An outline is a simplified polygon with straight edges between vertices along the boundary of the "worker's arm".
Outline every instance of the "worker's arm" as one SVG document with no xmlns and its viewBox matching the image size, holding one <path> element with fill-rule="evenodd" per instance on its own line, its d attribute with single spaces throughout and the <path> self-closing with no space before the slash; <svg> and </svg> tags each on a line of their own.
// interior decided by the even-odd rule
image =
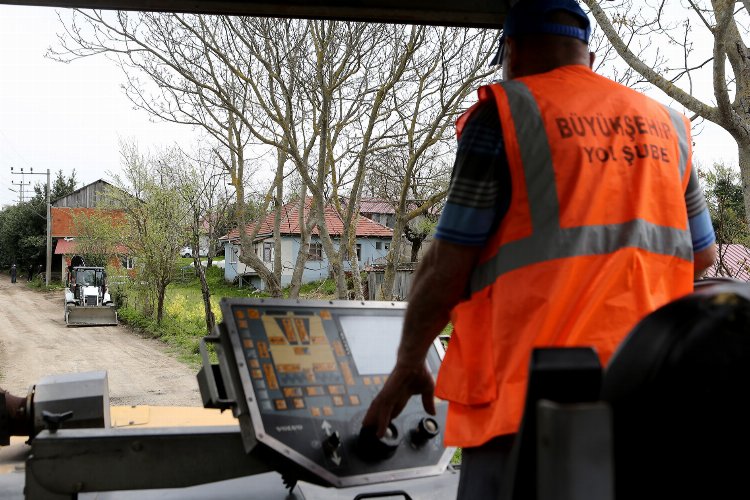
<svg viewBox="0 0 750 500">
<path fill-rule="evenodd" d="M 5 404 L 4 413 L 8 416 L 11 435 L 28 435 L 28 423 L 26 413 L 26 398 L 13 395 L 1 388 L 0 387 L 0 392 L 4 393 Z"/>
<path fill-rule="evenodd" d="M 700 251 L 694 253 L 694 277 L 696 280 L 701 278 L 709 267 L 713 265 L 716 259 L 716 246 L 712 243 L 710 246 Z"/>
<path fill-rule="evenodd" d="M 700 279 L 708 268 L 712 266 L 716 258 L 715 239 L 715 234 L 710 215 L 697 175 L 697 170 L 692 168 L 685 194 L 685 202 L 693 247 L 694 273 L 694 279 Z"/>
<path fill-rule="evenodd" d="M 427 353 L 433 341 L 450 320 L 450 311 L 462 299 L 471 272 L 480 253 L 481 247 L 464 246 L 439 240 L 435 240 L 424 257 L 415 275 L 411 290 L 395 367 L 381 391 L 371 405 L 363 421 L 363 426 L 377 426 L 377 436 L 382 437 L 390 421 L 398 416 L 412 395 L 421 394 L 425 410 L 431 414 L 435 413 L 433 395 L 435 382 L 425 364 Z"/>
</svg>

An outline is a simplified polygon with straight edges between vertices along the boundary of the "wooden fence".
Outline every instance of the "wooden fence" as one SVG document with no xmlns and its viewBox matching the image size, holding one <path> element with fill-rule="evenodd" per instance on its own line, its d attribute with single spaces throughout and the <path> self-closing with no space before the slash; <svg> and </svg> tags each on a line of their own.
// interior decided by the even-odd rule
<svg viewBox="0 0 750 500">
<path fill-rule="evenodd" d="M 395 276 L 393 294 L 394 300 L 407 300 L 411 286 L 416 263 L 404 263 L 399 265 Z M 379 300 L 380 294 L 385 272 L 385 265 L 375 265 L 367 269 L 368 274 L 367 279 L 367 294 L 368 300 Z"/>
</svg>

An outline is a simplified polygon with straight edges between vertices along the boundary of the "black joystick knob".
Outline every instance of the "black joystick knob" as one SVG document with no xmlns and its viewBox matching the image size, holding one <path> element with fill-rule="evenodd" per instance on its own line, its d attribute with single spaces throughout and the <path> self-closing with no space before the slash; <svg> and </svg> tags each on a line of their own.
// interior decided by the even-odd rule
<svg viewBox="0 0 750 500">
<path fill-rule="evenodd" d="M 398 430 L 394 424 L 390 423 L 386 430 L 385 434 L 382 438 L 378 438 L 376 434 L 376 428 L 372 426 L 368 427 L 363 427 L 360 431 L 357 443 L 357 453 L 364 461 L 380 461 L 390 458 L 395 453 L 401 442 L 401 437 Z"/>
<path fill-rule="evenodd" d="M 334 431 L 323 441 L 322 445 L 325 452 L 329 457 L 338 452 L 341 447 L 341 439 L 340 435 L 338 431 Z"/>
<path fill-rule="evenodd" d="M 414 445 L 418 446 L 422 445 L 439 434 L 439 426 L 437 421 L 431 417 L 425 417 L 420 420 L 417 425 L 416 428 L 411 431 L 411 440 Z"/>
</svg>

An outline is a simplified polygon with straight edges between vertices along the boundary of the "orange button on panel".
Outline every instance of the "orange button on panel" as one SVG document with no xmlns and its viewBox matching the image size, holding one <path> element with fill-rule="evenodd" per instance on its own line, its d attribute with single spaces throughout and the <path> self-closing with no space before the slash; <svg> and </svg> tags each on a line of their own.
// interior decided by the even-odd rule
<svg viewBox="0 0 750 500">
<path fill-rule="evenodd" d="M 256 359 L 250 359 L 249 362 L 251 368 L 255 369 L 260 368 L 260 364 L 258 360 Z"/>
<path fill-rule="evenodd" d="M 298 340 L 297 335 L 294 328 L 293 320 L 290 318 L 283 318 L 282 322 L 284 333 L 287 339 L 290 344 L 299 344 Z"/>
<path fill-rule="evenodd" d="M 338 407 L 343 406 L 344 406 L 344 400 L 342 396 L 336 395 L 334 396 L 332 396 L 333 404 Z"/>
<path fill-rule="evenodd" d="M 341 372 L 344 378 L 345 383 L 350 386 L 355 385 L 355 383 L 349 363 L 346 361 L 342 361 L 340 364 Z"/>
<path fill-rule="evenodd" d="M 273 401 L 277 410 L 286 410 L 287 408 L 287 404 L 285 400 L 283 399 L 277 399 Z"/>
<path fill-rule="evenodd" d="M 311 407 L 310 409 L 312 417 L 317 417 L 321 416 L 321 411 L 319 407 Z"/>
<path fill-rule="evenodd" d="M 295 409 L 304 409 L 305 407 L 305 403 L 304 399 L 300 398 L 295 398 L 293 399 L 292 400 L 292 404 Z"/>
<path fill-rule="evenodd" d="M 264 341 L 258 341 L 257 344 L 258 353 L 261 358 L 268 358 L 270 357 L 268 348 L 268 344 Z"/>
<path fill-rule="evenodd" d="M 363 377 L 362 382 L 363 380 L 363 384 L 368 386 L 372 384 L 372 381 L 370 377 Z"/>
<path fill-rule="evenodd" d="M 245 318 L 245 314 L 243 310 L 239 309 L 236 309 L 234 312 L 235 318 L 239 320 L 239 319 L 243 319 Z"/>
<path fill-rule="evenodd" d="M 330 385 L 329 384 L 328 389 L 329 394 L 344 394 L 345 390 L 344 386 L 340 385 Z"/>
<path fill-rule="evenodd" d="M 308 396 L 319 396 L 324 395 L 324 391 L 322 387 L 320 386 L 309 386 L 305 388 Z"/>
<path fill-rule="evenodd" d="M 238 320 L 237 323 L 239 328 L 244 329 L 245 329 L 249 326 L 248 325 L 246 320 Z"/>
<path fill-rule="evenodd" d="M 334 340 L 332 344 L 335 352 L 337 356 L 342 357 L 343 357 L 347 354 L 346 353 L 344 349 L 343 344 L 340 340 Z"/>
<path fill-rule="evenodd" d="M 261 379 L 263 376 L 262 371 L 259 369 L 255 369 L 251 370 L 251 377 L 254 379 Z"/>
<path fill-rule="evenodd" d="M 309 344 L 310 342 L 309 335 L 307 329 L 306 324 L 304 319 L 295 319 L 295 324 L 300 342 L 304 344 Z"/>
<path fill-rule="evenodd" d="M 277 364 L 276 367 L 279 373 L 298 373 L 302 371 L 301 364 L 286 363 L 288 364 Z"/>
<path fill-rule="evenodd" d="M 268 384 L 268 388 L 272 390 L 277 390 L 279 387 L 275 372 L 272 364 L 268 363 L 263 363 L 263 369 L 265 373 Z"/>
<path fill-rule="evenodd" d="M 332 408 L 328 406 L 324 406 L 323 409 L 323 415 L 326 416 L 332 416 L 333 414 L 333 410 Z"/>
<path fill-rule="evenodd" d="M 336 364 L 334 363 L 313 363 L 313 371 L 316 372 L 335 372 L 336 370 Z"/>
<path fill-rule="evenodd" d="M 254 343 L 252 339 L 244 339 L 243 342 L 244 347 L 248 349 L 253 349 L 254 347 Z"/>
<path fill-rule="evenodd" d="M 328 320 L 332 319 L 331 318 L 331 314 L 330 311 L 326 310 L 321 310 L 319 314 L 321 319 Z"/>
<path fill-rule="evenodd" d="M 382 381 L 381 382 L 381 377 L 377 376 L 374 376 L 373 379 L 373 383 L 376 385 L 380 385 Z"/>
<path fill-rule="evenodd" d="M 251 319 L 258 319 L 260 318 L 260 314 L 258 310 L 256 309 L 249 308 L 247 311 L 248 317 Z"/>
<path fill-rule="evenodd" d="M 296 397 L 300 397 L 304 394 L 302 394 L 302 389 L 298 387 L 287 387 L 283 388 L 283 393 L 285 397 L 290 397 L 288 398 Z"/>
<path fill-rule="evenodd" d="M 350 395 L 349 396 L 349 401 L 351 405 L 355 406 L 360 405 L 360 400 L 357 394 L 352 394 Z"/>
</svg>

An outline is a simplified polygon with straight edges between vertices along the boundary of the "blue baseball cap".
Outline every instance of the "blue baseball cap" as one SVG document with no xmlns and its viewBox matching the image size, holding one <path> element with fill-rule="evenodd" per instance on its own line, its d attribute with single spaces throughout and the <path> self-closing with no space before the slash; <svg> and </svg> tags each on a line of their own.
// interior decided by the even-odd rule
<svg viewBox="0 0 750 500">
<path fill-rule="evenodd" d="M 500 47 L 496 55 L 490 62 L 490 66 L 501 64 L 503 59 L 505 36 L 511 37 L 520 35 L 547 34 L 576 38 L 588 44 L 591 31 L 591 25 L 589 19 L 576 0 L 519 0 L 509 11 L 506 16 L 500 41 Z M 558 11 L 564 11 L 583 21 L 584 28 L 580 27 L 550 22 L 546 20 L 549 14 Z"/>
</svg>

